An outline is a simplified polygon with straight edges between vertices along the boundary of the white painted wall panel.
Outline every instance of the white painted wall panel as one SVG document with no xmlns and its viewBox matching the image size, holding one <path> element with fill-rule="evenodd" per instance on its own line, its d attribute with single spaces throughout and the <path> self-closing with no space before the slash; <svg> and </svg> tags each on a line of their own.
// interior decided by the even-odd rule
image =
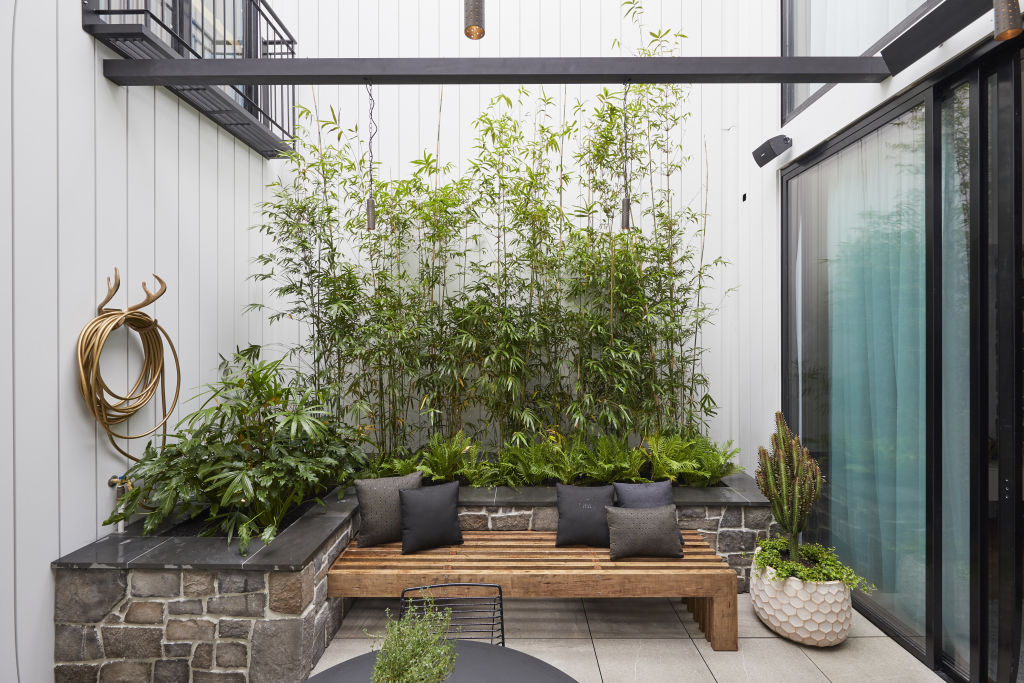
<svg viewBox="0 0 1024 683">
<path fill-rule="evenodd" d="M 57 185 L 58 150 L 57 131 L 57 32 L 56 9 L 54 3 L 20 3 L 15 16 L 15 33 L 11 48 L 13 62 L 11 92 L 12 128 L 27 133 L 12 136 L 13 192 L 13 313 L 12 317 L 14 406 L 13 411 L 14 461 L 13 476 L 15 508 L 13 518 L 4 522 L 14 524 L 15 612 L 17 626 L 19 674 L 26 680 L 41 681 L 49 677 L 50 662 L 37 651 L 37 643 L 53 642 L 52 613 L 38 606 L 50 602 L 37 597 L 46 596 L 51 582 L 45 568 L 59 551 L 59 508 L 52 496 L 58 482 L 59 432 L 55 428 L 59 411 L 58 284 L 58 208 L 52 194 Z"/>
<path fill-rule="evenodd" d="M 5 273 L 0 278 L 0 319 L 7 324 L 0 326 L 0 474 L 0 515 L 4 520 L 0 525 L 0 554 L 9 560 L 0 564 L 0 615 L 0 677 L 4 680 L 17 680 L 16 619 L 14 606 L 16 602 L 16 566 L 12 560 L 15 556 L 14 440 L 13 326 L 13 267 L 14 263 L 13 240 L 13 141 L 9 133 L 12 125 L 13 106 L 9 99 L 0 104 L 0 272 Z M 15 14 L 13 3 L 5 2 L 0 7 L 0 40 L 7 45 L 12 45 Z M 12 85 L 12 50 L 0 50 L 0 92 L 10 93 Z"/>
<path fill-rule="evenodd" d="M 75 351 L 78 334 L 106 292 L 105 280 L 118 266 L 123 286 L 111 305 L 122 306 L 142 299 L 140 283 L 158 273 L 167 281 L 168 291 L 150 311 L 167 329 L 181 354 L 184 396 L 215 377 L 219 354 L 262 337 L 262 323 L 250 325 L 239 310 L 260 292 L 246 279 L 252 250 L 262 242 L 249 233 L 267 176 L 267 162 L 162 88 L 120 88 L 102 77 L 102 59 L 115 57 L 82 30 L 80 4 L 55 0 L 0 2 L 0 33 L 8 47 L 0 51 L 0 258 L 5 274 L 0 283 L 0 431 L 0 500 L 4 500 L 0 536 L 0 553 L 10 560 L 0 565 L 0 681 L 52 681 L 52 560 L 110 531 L 102 525 L 114 501 L 105 480 L 127 466 L 97 430 L 78 393 Z M 102 372 L 112 386 L 125 388 L 142 360 L 137 344 L 115 332 L 104 353 Z M 159 406 L 153 404 L 130 423 L 130 430 L 149 429 Z M 144 441 L 130 445 L 132 454 L 142 453 Z"/>
</svg>

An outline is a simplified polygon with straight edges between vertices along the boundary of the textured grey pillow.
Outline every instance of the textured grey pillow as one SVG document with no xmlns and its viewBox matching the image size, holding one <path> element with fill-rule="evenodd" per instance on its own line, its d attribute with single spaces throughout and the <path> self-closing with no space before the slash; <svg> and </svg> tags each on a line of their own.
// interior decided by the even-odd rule
<svg viewBox="0 0 1024 683">
<path fill-rule="evenodd" d="M 422 472 L 416 472 L 407 476 L 356 480 L 355 485 L 359 505 L 360 519 L 360 529 L 358 537 L 358 545 L 363 547 L 401 541 L 401 507 L 399 491 L 403 489 L 416 489 L 421 487 Z"/>
<path fill-rule="evenodd" d="M 610 546 L 610 560 L 616 560 L 629 557 L 669 557 L 678 558 L 684 556 L 678 527 L 676 525 L 676 510 L 674 505 L 666 505 L 654 508 L 638 508 L 606 507 Z"/>
<path fill-rule="evenodd" d="M 615 482 L 614 485 L 619 507 L 634 508 L 650 508 L 673 504 L 672 483 L 668 480 L 640 484 Z"/>
</svg>

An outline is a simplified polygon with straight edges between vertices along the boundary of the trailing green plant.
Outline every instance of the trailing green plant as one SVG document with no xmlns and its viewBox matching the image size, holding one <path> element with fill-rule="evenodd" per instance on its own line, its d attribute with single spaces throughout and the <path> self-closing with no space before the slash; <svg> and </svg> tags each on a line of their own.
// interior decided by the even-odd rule
<svg viewBox="0 0 1024 683">
<path fill-rule="evenodd" d="M 809 450 L 802 446 L 799 437 L 792 434 L 781 411 L 775 415 L 776 430 L 771 437 L 772 452 L 763 447 L 759 448 L 759 465 L 755 477 L 759 488 L 770 504 L 774 518 L 788 537 L 790 557 L 797 558 L 800 534 L 806 527 L 811 507 L 820 495 L 823 478 L 816 460 L 810 456 Z"/>
<path fill-rule="evenodd" d="M 875 588 L 869 581 L 841 562 L 836 555 L 834 549 L 817 544 L 802 544 L 796 554 L 792 554 L 789 539 L 781 537 L 762 540 L 757 545 L 761 550 L 754 555 L 754 566 L 762 572 L 768 567 L 774 568 L 778 580 L 794 577 L 802 581 L 815 582 L 841 581 L 852 590 L 860 590 L 866 593 L 872 592 Z"/>
<path fill-rule="evenodd" d="M 447 637 L 451 621 L 451 609 L 439 610 L 429 601 L 425 605 L 407 610 L 399 619 L 393 619 L 389 610 L 383 638 L 375 640 L 374 649 L 378 650 L 374 669 L 371 676 L 372 683 L 439 683 L 447 678 L 454 669 L 457 654 L 453 644 Z"/>
<path fill-rule="evenodd" d="M 260 360 L 260 347 L 250 346 L 221 363 L 222 379 L 208 386 L 203 405 L 180 422 L 171 442 L 159 451 L 150 442 L 141 461 L 129 469 L 125 476 L 135 484 L 119 501 L 104 525 L 130 519 L 132 515 L 149 509 L 142 528 L 146 534 L 182 513 L 200 517 L 206 524 L 202 534 L 225 533 L 230 541 L 237 534 L 242 554 L 254 536 L 271 543 L 287 513 L 305 502 L 317 499 L 332 486 L 346 483 L 365 460 L 355 431 L 336 422 L 309 388 L 298 388 L 288 383 L 290 373 L 281 362 Z"/>
<path fill-rule="evenodd" d="M 529 450 L 497 453 L 495 469 L 479 464 L 475 476 L 530 481 L 553 477 L 534 465 L 549 427 L 562 433 L 579 432 L 595 445 L 600 437 L 633 438 L 682 423 L 690 433 L 705 432 L 716 407 L 702 369 L 701 329 L 715 312 L 702 295 L 722 261 L 704 259 L 704 210 L 687 206 L 676 190 L 688 155 L 679 143 L 689 114 L 683 109 L 688 90 L 676 84 L 632 84 L 623 106 L 623 90 L 603 90 L 594 101 L 561 108 L 546 92 L 497 96 L 475 121 L 476 140 L 463 175 L 455 178 L 439 147 L 412 162 L 410 172 L 375 184 L 376 230 L 367 231 L 363 206 L 369 190 L 369 164 L 360 131 L 344 126 L 333 109 L 325 116 L 299 108 L 299 133 L 284 158 L 286 169 L 264 206 L 260 229 L 269 243 L 257 279 L 268 282 L 270 297 L 251 308 L 265 309 L 271 322 L 300 326 L 302 340 L 289 349 L 306 385 L 316 389 L 334 419 L 362 429 L 379 458 L 407 458 L 436 433 L 450 439 L 462 432 L 485 448 L 518 447 Z M 631 3 L 626 12 L 648 41 L 641 56 L 670 55 L 681 36 L 668 30 L 647 31 L 640 6 Z M 561 477 L 567 475 L 583 451 L 550 451 Z M 625 189 L 634 207 L 630 230 L 620 230 L 621 199 Z M 624 149 L 621 124 L 625 112 L 631 145 Z M 419 462 L 440 478 L 460 475 Z M 624 152 L 630 169 L 628 188 L 622 174 Z M 636 478 L 634 454 L 625 474 Z"/>
</svg>

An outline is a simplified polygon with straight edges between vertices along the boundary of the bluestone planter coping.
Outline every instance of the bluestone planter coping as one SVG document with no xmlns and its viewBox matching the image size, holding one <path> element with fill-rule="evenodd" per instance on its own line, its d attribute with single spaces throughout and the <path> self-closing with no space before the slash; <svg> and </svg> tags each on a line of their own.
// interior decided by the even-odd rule
<svg viewBox="0 0 1024 683">
<path fill-rule="evenodd" d="M 300 571 L 309 562 L 320 545 L 351 518 L 358 509 L 354 489 L 349 489 L 340 501 L 334 492 L 324 498 L 325 506 L 315 505 L 281 533 L 268 545 L 257 539 L 252 540 L 245 556 L 239 555 L 237 539 L 228 544 L 223 537 L 169 536 L 141 536 L 136 525 L 123 533 L 113 533 L 56 560 L 52 565 L 59 568 L 83 568 L 162 569 L 179 567 L 201 569 L 234 569 L 256 571 Z M 728 505 L 733 506 L 767 506 L 768 502 L 759 492 L 752 477 L 743 472 L 723 478 L 723 486 L 703 488 L 676 487 L 672 490 L 676 506 Z M 460 487 L 459 506 L 520 506 L 549 507 L 557 504 L 556 487 L 525 487 L 517 489 L 508 487 L 480 488 Z"/>
</svg>

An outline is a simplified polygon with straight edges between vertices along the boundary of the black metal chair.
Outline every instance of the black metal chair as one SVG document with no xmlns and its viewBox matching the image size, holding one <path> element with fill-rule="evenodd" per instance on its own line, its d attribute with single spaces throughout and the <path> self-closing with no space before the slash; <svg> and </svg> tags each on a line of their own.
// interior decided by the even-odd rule
<svg viewBox="0 0 1024 683">
<path fill-rule="evenodd" d="M 475 640 L 505 646 L 502 591 L 500 586 L 495 584 L 461 583 L 451 583 L 405 588 L 401 595 L 401 614 L 422 609 L 431 602 L 437 610 L 451 610 L 451 621 L 448 633 L 448 639 Z"/>
</svg>

